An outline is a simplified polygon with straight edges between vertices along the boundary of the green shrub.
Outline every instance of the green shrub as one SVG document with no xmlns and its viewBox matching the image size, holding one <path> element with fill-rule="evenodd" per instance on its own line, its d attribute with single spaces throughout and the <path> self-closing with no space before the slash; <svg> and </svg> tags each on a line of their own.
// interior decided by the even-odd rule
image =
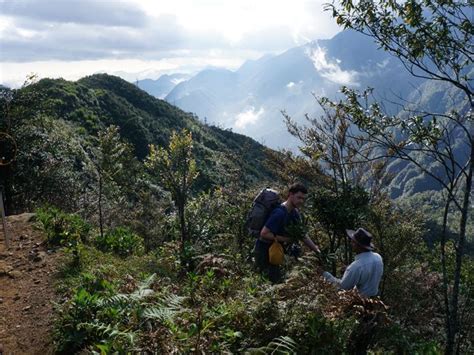
<svg viewBox="0 0 474 355">
<path fill-rule="evenodd" d="M 127 256 L 140 253 L 143 249 L 143 243 L 142 239 L 137 235 L 126 228 L 122 227 L 118 227 L 114 229 L 105 233 L 102 238 L 100 235 L 96 237 L 95 242 L 96 247 L 100 250 L 107 252 L 111 252 L 118 255 L 123 256 Z"/>
<path fill-rule="evenodd" d="M 411 330 L 398 324 L 393 324 L 387 327 L 382 327 L 377 331 L 375 339 L 376 340 L 374 348 L 388 353 L 403 354 L 437 355 L 442 354 L 442 346 L 434 339 L 430 339 L 410 331 Z"/>
<path fill-rule="evenodd" d="M 320 316 L 314 315 L 309 318 L 306 329 L 308 333 L 303 339 L 307 339 L 303 344 L 304 352 L 311 353 L 315 353 L 315 348 L 320 353 L 331 353 L 335 354 L 344 352 L 348 334 L 353 324 L 352 320 L 330 320 Z"/>
<path fill-rule="evenodd" d="M 186 299 L 169 293 L 157 299 L 154 291 L 151 287 L 156 277 L 154 273 L 136 286 L 135 290 L 125 293 L 120 293 L 112 283 L 89 273 L 82 273 L 81 278 L 81 284 L 75 291 L 71 298 L 62 308 L 57 321 L 54 334 L 56 353 L 69 354 L 80 352 L 87 353 L 98 350 L 102 353 L 114 353 L 121 354 L 134 353 L 137 339 L 141 331 L 140 327 L 147 322 L 149 326 L 159 328 L 172 323 L 175 317 L 186 310 L 183 304 Z"/>
<path fill-rule="evenodd" d="M 96 339 L 91 339 L 91 334 L 85 329 L 78 327 L 81 323 L 93 320 L 99 307 L 98 304 L 98 294 L 90 293 L 85 289 L 80 287 L 76 292 L 68 304 L 67 308 L 62 311 L 56 324 L 56 328 L 54 336 L 56 347 L 56 351 L 59 353 L 74 353 L 82 349 L 84 345 L 95 340 Z"/>
<path fill-rule="evenodd" d="M 79 215 L 66 213 L 55 207 L 51 206 L 47 206 L 36 210 L 36 217 L 42 228 L 46 234 L 46 241 L 49 246 L 59 246 L 76 247 L 79 242 L 86 242 L 90 232 L 91 227 Z"/>
<path fill-rule="evenodd" d="M 65 354 L 74 353 L 94 346 L 105 345 L 111 349 L 108 350 L 123 350 L 123 346 L 129 346 L 133 341 L 132 337 L 133 333 L 122 330 L 121 322 L 126 323 L 129 319 L 123 315 L 121 315 L 122 307 L 116 304 L 105 304 L 112 297 L 117 297 L 118 293 L 113 285 L 107 281 L 87 273 L 81 273 L 81 285 L 72 296 L 70 301 L 65 305 L 56 324 L 55 338 L 56 352 Z"/>
</svg>

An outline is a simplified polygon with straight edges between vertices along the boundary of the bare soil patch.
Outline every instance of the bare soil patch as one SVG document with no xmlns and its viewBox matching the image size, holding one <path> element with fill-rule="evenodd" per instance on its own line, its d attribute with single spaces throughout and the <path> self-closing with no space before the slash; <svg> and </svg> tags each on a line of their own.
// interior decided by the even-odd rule
<svg viewBox="0 0 474 355">
<path fill-rule="evenodd" d="M 7 217 L 7 230 L 10 242 L 10 249 L 6 249 L 4 232 L 0 225 L 0 354 L 6 355 L 15 354 L 53 354 L 52 333 L 54 318 L 53 304 L 57 299 L 54 286 L 61 255 L 47 250 L 42 233 L 34 228 L 34 214 L 24 214 Z"/>
</svg>

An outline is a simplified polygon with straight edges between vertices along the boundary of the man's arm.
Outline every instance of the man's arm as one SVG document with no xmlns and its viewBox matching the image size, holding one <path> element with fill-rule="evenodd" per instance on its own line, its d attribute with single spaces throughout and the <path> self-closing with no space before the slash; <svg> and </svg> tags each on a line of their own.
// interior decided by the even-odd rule
<svg viewBox="0 0 474 355">
<path fill-rule="evenodd" d="M 259 235 L 264 239 L 268 241 L 272 241 L 277 240 L 280 242 L 288 242 L 292 239 L 277 234 L 284 222 L 285 216 L 285 212 L 279 208 L 275 208 L 270 215 Z"/>
<path fill-rule="evenodd" d="M 306 245 L 312 250 L 317 253 L 319 253 L 321 252 L 318 246 L 307 236 L 303 239 L 303 240 Z"/>
<path fill-rule="evenodd" d="M 323 276 L 326 280 L 340 288 L 345 290 L 349 290 L 355 287 L 359 280 L 360 276 L 360 272 L 358 268 L 351 267 L 351 264 L 345 271 L 341 280 L 335 277 L 330 273 L 326 271 L 323 274 Z"/>
<path fill-rule="evenodd" d="M 264 226 L 261 231 L 260 236 L 264 239 L 270 241 L 278 240 L 280 242 L 290 242 L 291 240 L 291 238 L 278 235 L 275 235 L 270 229 L 265 226 Z"/>
</svg>

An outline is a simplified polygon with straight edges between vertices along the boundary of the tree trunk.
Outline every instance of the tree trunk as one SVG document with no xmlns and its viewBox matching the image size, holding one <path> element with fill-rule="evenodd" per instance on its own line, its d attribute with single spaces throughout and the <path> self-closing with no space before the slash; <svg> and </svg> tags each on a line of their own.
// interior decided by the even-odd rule
<svg viewBox="0 0 474 355">
<path fill-rule="evenodd" d="M 103 221 L 102 202 L 102 194 L 103 186 L 102 177 L 100 173 L 99 174 L 99 199 L 98 203 L 99 213 L 99 220 L 100 234 L 102 240 L 103 238 Z"/>
<path fill-rule="evenodd" d="M 337 237 L 335 231 L 332 231 L 332 237 L 330 243 L 330 253 L 333 254 L 335 253 L 336 246 L 335 245 L 336 239 Z M 336 260 L 334 259 L 333 258 L 331 262 L 332 269 L 332 273 L 335 277 L 336 275 Z"/>
<path fill-rule="evenodd" d="M 387 260 L 387 261 L 388 262 L 384 261 L 384 269 L 386 270 L 382 275 L 382 279 L 380 285 L 380 297 L 383 299 L 386 282 L 387 274 L 391 268 L 391 267 L 388 266 L 391 265 L 391 260 Z M 383 232 L 383 228 L 377 220 L 375 223 L 376 232 L 379 239 L 379 246 L 380 244 L 379 252 L 383 257 L 385 253 L 384 245 Z"/>
<path fill-rule="evenodd" d="M 179 201 L 178 204 L 178 211 L 180 223 L 181 241 L 181 253 L 182 257 L 184 257 L 185 251 L 185 246 L 187 239 L 186 225 L 185 216 L 185 210 L 184 201 Z"/>
<path fill-rule="evenodd" d="M 345 254 L 344 252 L 345 257 L 344 264 L 347 266 L 349 263 L 349 247 L 348 238 L 344 238 L 344 242 Z"/>
<path fill-rule="evenodd" d="M 444 302 L 446 322 L 445 325 L 446 331 L 447 343 L 452 338 L 451 315 L 451 311 L 449 301 L 449 277 L 447 272 L 446 261 L 446 251 L 447 225 L 447 221 L 449 212 L 449 208 L 451 200 L 451 197 L 448 197 L 445 206 L 443 216 L 443 221 L 441 237 L 440 245 L 441 261 L 443 281 L 443 286 Z"/>
<path fill-rule="evenodd" d="M 447 340 L 446 354 L 452 354 L 454 350 L 454 346 L 456 341 L 456 337 L 459 331 L 458 310 L 461 271 L 464 253 L 464 249 L 466 236 L 466 229 L 472 185 L 472 181 L 474 158 L 474 142 L 471 140 L 471 150 L 468 175 L 466 181 L 466 185 L 464 191 L 463 203 L 461 212 L 459 240 L 457 244 L 456 253 L 456 259 L 453 290 L 451 305 L 451 327 L 452 331 L 449 338 Z"/>
<path fill-rule="evenodd" d="M 11 195 L 11 170 L 10 165 L 6 165 L 8 166 L 0 166 L 0 188 L 4 187 L 3 188 L 4 203 L 5 215 L 7 216 L 11 213 L 13 209 Z M 24 208 L 24 206 L 20 207 Z"/>
</svg>

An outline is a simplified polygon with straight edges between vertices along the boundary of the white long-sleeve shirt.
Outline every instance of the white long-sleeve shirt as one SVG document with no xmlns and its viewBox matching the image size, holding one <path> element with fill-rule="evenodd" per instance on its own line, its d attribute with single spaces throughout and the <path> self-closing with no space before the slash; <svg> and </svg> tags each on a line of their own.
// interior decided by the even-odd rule
<svg viewBox="0 0 474 355">
<path fill-rule="evenodd" d="M 347 290 L 356 287 L 359 292 L 363 295 L 369 297 L 378 295 L 379 290 L 379 285 L 383 272 L 383 263 L 382 258 L 379 254 L 369 251 L 355 255 L 355 261 L 348 266 L 344 273 L 342 279 L 338 279 L 328 272 L 323 272 L 323 277 L 328 281 L 336 285 L 342 289 Z"/>
</svg>

